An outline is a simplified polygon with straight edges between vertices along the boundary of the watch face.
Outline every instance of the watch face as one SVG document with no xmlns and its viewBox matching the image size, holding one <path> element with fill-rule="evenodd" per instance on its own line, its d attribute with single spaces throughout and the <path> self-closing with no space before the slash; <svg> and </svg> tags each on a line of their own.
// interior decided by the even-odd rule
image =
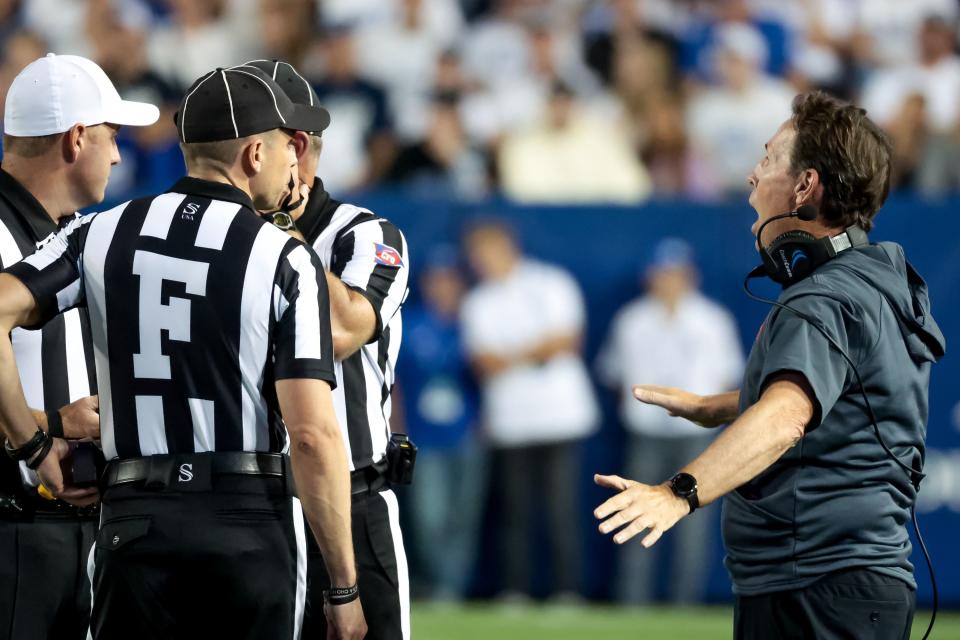
<svg viewBox="0 0 960 640">
<path fill-rule="evenodd" d="M 672 485 L 675 492 L 680 496 L 686 496 L 694 492 L 698 486 L 694 477 L 685 473 L 679 473 L 672 480 Z"/>
<path fill-rule="evenodd" d="M 283 230 L 288 230 L 294 228 L 294 221 L 288 213 L 282 212 L 273 213 L 272 220 L 272 224 Z"/>
</svg>

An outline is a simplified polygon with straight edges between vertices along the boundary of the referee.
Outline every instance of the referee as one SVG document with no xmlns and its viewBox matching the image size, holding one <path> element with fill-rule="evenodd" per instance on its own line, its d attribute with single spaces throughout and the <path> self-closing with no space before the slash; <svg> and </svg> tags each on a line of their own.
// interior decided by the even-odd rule
<svg viewBox="0 0 960 640">
<path fill-rule="evenodd" d="M 92 634 L 96 639 L 200 637 L 299 638 L 306 584 L 304 511 L 308 517 L 333 578 L 327 611 L 339 638 L 361 638 L 365 629 L 357 592 L 350 528 L 346 460 L 330 394 L 334 379 L 327 293 L 321 266 L 310 249 L 258 218 L 255 210 L 277 208 L 288 196 L 296 161 L 292 131 L 318 129 L 325 116 L 320 110 L 293 105 L 279 87 L 259 70 L 216 70 L 195 81 L 180 104 L 176 119 L 189 175 L 166 193 L 125 203 L 111 210 L 74 221 L 41 250 L 0 275 L 0 416 L 15 458 L 30 460 L 54 495 L 73 496 L 59 464 L 70 455 L 64 442 L 39 433 L 24 403 L 7 334 L 14 326 L 35 326 L 78 304 L 89 308 L 101 399 L 101 440 L 108 463 L 103 479 L 103 513 L 92 564 L 93 601 Z"/>
<path fill-rule="evenodd" d="M 77 209 L 101 202 L 111 169 L 120 159 L 115 139 L 120 125 L 148 125 L 156 121 L 159 111 L 152 105 L 123 101 L 103 71 L 92 61 L 76 56 L 50 54 L 27 65 L 12 82 L 4 106 L 3 167 L 0 171 L 0 269 L 9 267 L 40 248 L 65 223 L 75 218 Z M 86 574 L 87 556 L 96 532 L 96 507 L 79 508 L 61 500 L 50 500 L 40 494 L 36 475 L 23 464 L 0 454 L 0 554 L 5 560 L 0 565 L 0 637 L 85 639 L 89 621 L 90 589 Z M 19 369 L 21 386 L 38 425 L 51 434 L 74 439 L 99 439 L 99 427 L 93 352 L 86 309 L 73 309 L 34 331 L 15 329 L 10 336 Z"/>
<path fill-rule="evenodd" d="M 387 480 L 387 449 L 390 438 L 391 393 L 402 334 L 401 307 L 408 291 L 409 257 L 405 240 L 399 229 L 389 221 L 365 209 L 333 199 L 315 176 L 321 148 L 321 129 L 296 134 L 300 180 L 310 195 L 304 207 L 294 213 L 297 229 L 318 254 L 326 272 L 331 304 L 337 385 L 332 398 L 348 447 L 352 482 L 354 547 L 357 558 L 361 601 L 372 639 L 385 640 L 410 638 L 409 581 L 396 497 Z M 316 545 L 310 545 L 308 605 L 304 629 L 306 637 L 325 637 L 321 593 L 331 583 Z M 287 62 L 259 60 L 248 63 L 273 77 L 295 104 L 317 106 L 320 101 L 310 84 Z M 279 227 L 294 230 L 284 215 L 273 217 Z"/>
</svg>

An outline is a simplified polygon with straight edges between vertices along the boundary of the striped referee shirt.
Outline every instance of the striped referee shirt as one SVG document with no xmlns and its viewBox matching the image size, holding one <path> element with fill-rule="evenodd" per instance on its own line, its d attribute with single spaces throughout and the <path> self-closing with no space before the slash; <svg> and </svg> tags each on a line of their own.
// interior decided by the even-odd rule
<svg viewBox="0 0 960 640">
<path fill-rule="evenodd" d="M 318 180 L 303 215 L 297 221 L 298 228 L 317 253 L 325 268 L 341 279 L 347 286 L 364 295 L 372 305 L 377 315 L 377 327 L 373 339 L 351 356 L 335 364 L 338 386 L 333 395 L 337 416 L 345 437 L 352 470 L 362 469 L 383 460 L 390 435 L 391 395 L 402 335 L 402 322 L 400 310 L 408 291 L 409 260 L 406 242 L 400 230 L 389 221 L 361 208 L 333 200 Z"/>
<path fill-rule="evenodd" d="M 125 203 L 113 209 L 75 220 L 42 249 L 9 270 L 32 291 L 44 321 L 80 304 L 89 310 L 100 393 L 101 443 L 107 459 L 208 451 L 282 451 L 288 442 L 277 404 L 274 383 L 283 378 L 317 378 L 335 384 L 326 282 L 317 256 L 307 247 L 259 218 L 249 197 L 234 186 L 186 177 L 164 194 Z"/>
<path fill-rule="evenodd" d="M 55 411 L 76 400 L 97 393 L 89 327 L 86 311 L 77 309 L 56 317 L 38 330 L 14 329 L 11 337 L 22 386 L 28 405 L 35 410 Z M 36 198 L 11 175 L 0 169 L 0 268 L 10 267 L 48 242 L 58 230 L 57 225 Z M 20 475 L 17 471 L 17 465 L 6 456 L 0 456 L 0 493 L 12 494 L 20 490 Z"/>
</svg>

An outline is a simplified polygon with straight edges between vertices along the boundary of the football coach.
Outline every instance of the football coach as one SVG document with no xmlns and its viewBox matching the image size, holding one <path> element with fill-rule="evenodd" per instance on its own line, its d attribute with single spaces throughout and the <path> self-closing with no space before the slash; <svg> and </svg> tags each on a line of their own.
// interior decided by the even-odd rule
<svg viewBox="0 0 960 640">
<path fill-rule="evenodd" d="M 907 527 L 919 482 L 924 454 L 930 366 L 945 353 L 945 339 L 931 315 L 926 286 L 895 242 L 870 243 L 866 237 L 889 190 L 892 146 L 863 110 L 818 92 L 797 96 L 790 118 L 774 134 L 750 177 L 750 202 L 759 216 L 753 228 L 764 265 L 750 274 L 769 276 L 784 287 L 754 342 L 740 391 L 705 397 L 672 388 L 642 385 L 633 388 L 637 399 L 709 427 L 730 423 L 705 452 L 661 485 L 651 486 L 614 476 L 596 476 L 596 482 L 618 492 L 595 510 L 600 530 L 622 544 L 645 531 L 641 544 L 648 548 L 687 513 L 724 496 L 722 523 L 727 565 L 736 595 L 734 638 L 909 638 L 915 606 L 915 584 Z"/>
</svg>

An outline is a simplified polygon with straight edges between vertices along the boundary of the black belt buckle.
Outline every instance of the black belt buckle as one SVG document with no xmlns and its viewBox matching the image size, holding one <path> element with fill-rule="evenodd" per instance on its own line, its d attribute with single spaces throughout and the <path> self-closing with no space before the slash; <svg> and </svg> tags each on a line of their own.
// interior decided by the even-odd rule
<svg viewBox="0 0 960 640">
<path fill-rule="evenodd" d="M 0 513 L 17 518 L 23 517 L 26 515 L 24 507 L 15 496 L 4 495 L 0 495 Z"/>
</svg>

